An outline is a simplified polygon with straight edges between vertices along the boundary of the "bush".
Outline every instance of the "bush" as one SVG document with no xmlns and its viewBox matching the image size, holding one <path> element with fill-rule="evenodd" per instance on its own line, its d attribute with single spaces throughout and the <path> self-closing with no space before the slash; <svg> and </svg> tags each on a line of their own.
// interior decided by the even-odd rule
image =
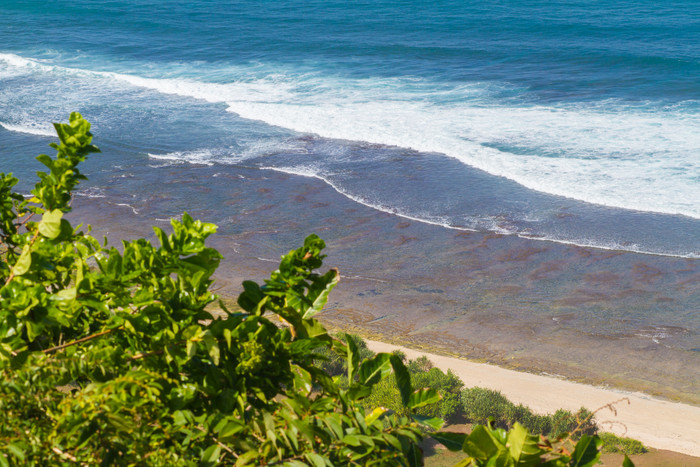
<svg viewBox="0 0 700 467">
<path fill-rule="evenodd" d="M 473 423 L 480 424 L 486 424 L 490 418 L 493 418 L 494 425 L 502 428 L 506 428 L 510 426 L 509 411 L 513 410 L 513 404 L 504 396 L 498 391 L 476 387 L 464 389 L 461 394 L 461 402 L 465 417 Z"/>
<path fill-rule="evenodd" d="M 549 436 L 553 438 L 559 438 L 567 434 L 571 434 L 573 439 L 578 439 L 583 435 L 593 435 L 597 434 L 598 429 L 592 412 L 582 407 L 574 414 L 564 409 L 560 409 L 551 416 L 552 420 L 552 427 Z"/>
<path fill-rule="evenodd" d="M 347 374 L 347 366 L 346 355 L 339 354 L 330 347 L 323 347 L 316 350 L 315 355 L 317 356 L 316 363 L 327 373 L 332 376 L 339 376 Z M 348 339 L 352 339 L 358 349 L 360 360 L 373 357 L 375 354 L 367 346 L 366 342 L 358 335 L 343 332 L 339 332 L 334 335 L 334 338 L 338 339 L 347 344 Z"/>
<path fill-rule="evenodd" d="M 91 143 L 90 124 L 75 112 L 67 124 L 55 124 L 60 143 L 50 145 L 57 151 L 56 159 L 43 154 L 37 158 L 46 167 L 28 200 L 12 190 L 19 181 L 10 174 L 0 174 L 0 465 L 214 465 L 218 464 L 343 465 L 421 465 L 423 428 L 440 429 L 443 420 L 419 414 L 441 399 L 433 388 L 413 389 L 412 378 L 400 355 L 382 353 L 364 358 L 362 347 L 354 338 L 333 339 L 317 319 L 339 278 L 338 270 L 317 273 L 322 266 L 324 242 L 314 234 L 306 238 L 303 246 L 283 256 L 278 269 L 261 285 L 247 280 L 238 299 L 241 312 L 231 312 L 220 302 L 225 316 L 215 318 L 206 309 L 217 298 L 210 290 L 221 255 L 205 243 L 217 226 L 195 220 L 185 213 L 180 221 L 172 220 L 172 234 L 154 226 L 159 246 L 144 239 L 122 242 L 121 249 L 104 245 L 66 220 L 74 187 L 84 178 L 77 167 L 90 153 L 99 152 Z M 598 459 L 600 439 L 586 436 L 569 451 L 551 444 L 542 445 L 518 423 L 507 433 L 491 427 L 475 427 L 471 436 L 437 432 L 433 436 L 449 448 L 467 453 L 464 465 L 533 465 L 546 457 L 552 465 L 590 466 Z M 393 370 L 397 409 L 393 413 L 367 401 L 384 386 Z M 317 364 L 330 347 L 339 358 L 338 365 L 346 370 L 343 378 L 333 378 Z M 432 369 L 424 383 L 443 385 L 447 394 L 458 391 L 455 376 Z M 274 314 L 289 326 L 280 328 L 266 318 Z"/>
<path fill-rule="evenodd" d="M 383 353 L 365 359 L 354 339 L 334 340 L 314 317 L 321 311 L 340 274 L 334 269 L 321 274 L 323 241 L 313 234 L 307 238 L 302 247 L 283 256 L 279 267 L 262 286 L 247 280 L 238 301 L 243 312 L 230 312 L 221 304 L 225 316 L 215 318 L 205 309 L 217 298 L 209 290 L 221 255 L 205 243 L 216 227 L 183 214 L 182 221 L 172 220 L 172 234 L 154 227 L 159 246 L 144 239 L 123 242 L 120 249 L 104 245 L 66 220 L 74 187 L 84 178 L 77 166 L 98 149 L 91 144 L 90 124 L 74 112 L 68 124 L 55 124 L 60 142 L 52 145 L 58 156 L 41 155 L 37 159 L 46 166 L 29 199 L 13 191 L 18 179 L 0 172 L 0 465 L 124 465 L 307 464 L 322 465 L 379 463 L 416 466 L 421 463 L 422 424 L 437 428 L 441 422 L 415 417 L 414 410 L 439 399 L 436 391 L 413 390 L 402 359 Z M 394 370 L 405 417 L 372 408 L 365 412 L 361 401 Z M 314 362 L 318 353 L 330 348 L 343 357 L 348 385 L 341 387 Z M 282 329 L 266 318 L 273 314 L 290 324 Z"/>
<path fill-rule="evenodd" d="M 555 439 L 560 438 L 566 434 L 572 433 L 573 439 L 578 439 L 583 435 L 596 435 L 597 427 L 592 413 L 583 407 L 575 414 L 561 408 L 552 415 L 541 415 L 535 414 L 527 407 L 521 404 L 515 405 L 498 391 L 475 387 L 463 390 L 461 394 L 461 404 L 466 418 L 473 423 L 484 424 L 491 418 L 495 427 L 510 428 L 519 423 L 533 433 L 546 435 Z"/>
<path fill-rule="evenodd" d="M 537 434 L 549 435 L 552 430 L 552 417 L 549 415 L 541 415 L 535 414 L 527 407 L 521 404 L 517 405 L 511 404 L 511 406 L 506 409 L 506 419 L 508 422 L 508 426 L 513 426 L 516 422 L 521 424 L 531 432 Z"/>
<path fill-rule="evenodd" d="M 453 418 L 461 413 L 459 401 L 460 392 L 463 386 L 463 382 L 449 370 L 446 374 L 439 369 L 432 367 L 432 363 L 424 356 L 408 362 L 407 367 L 413 387 L 420 388 L 429 388 L 437 390 L 442 398 L 437 402 L 417 409 L 416 413 L 422 416 L 433 418 L 437 417 L 445 420 Z M 404 414 L 406 409 L 401 406 L 398 388 L 390 378 L 374 386 L 372 394 L 364 401 L 366 408 L 380 406 Z M 401 354 L 395 354 L 400 358 Z"/>
<path fill-rule="evenodd" d="M 418 413 L 422 415 L 433 417 L 439 417 L 445 420 L 453 419 L 461 413 L 460 400 L 460 395 L 461 391 L 464 386 L 463 382 L 449 369 L 446 374 L 439 369 L 434 367 L 427 371 L 411 372 L 412 365 L 409 363 L 408 368 L 411 373 L 411 379 L 413 386 L 418 388 L 423 387 L 435 389 L 439 392 L 442 398 L 438 403 L 419 409 Z"/>
<path fill-rule="evenodd" d="M 621 452 L 630 455 L 642 454 L 648 452 L 648 450 L 640 441 L 633 439 L 624 437 L 620 437 L 612 433 L 605 432 L 598 434 L 603 443 L 602 451 L 608 453 L 616 453 Z"/>
</svg>

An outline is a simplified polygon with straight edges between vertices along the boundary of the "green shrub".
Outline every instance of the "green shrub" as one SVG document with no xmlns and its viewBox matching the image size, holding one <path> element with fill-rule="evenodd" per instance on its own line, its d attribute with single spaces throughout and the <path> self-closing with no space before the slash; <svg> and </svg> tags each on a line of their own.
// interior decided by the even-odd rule
<svg viewBox="0 0 700 467">
<path fill-rule="evenodd" d="M 315 351 L 316 359 L 316 363 L 327 373 L 332 376 L 338 376 L 347 374 L 347 366 L 346 355 L 341 355 L 329 347 L 323 347 Z M 376 354 L 368 348 L 366 342 L 358 335 L 342 332 L 335 333 L 333 337 L 347 343 L 348 339 L 352 339 L 358 349 L 360 360 L 373 357 Z"/>
<path fill-rule="evenodd" d="M 158 246 L 145 239 L 122 242 L 120 250 L 101 243 L 66 220 L 74 187 L 84 178 L 77 166 L 98 149 L 91 144 L 90 124 L 74 112 L 68 124 L 54 124 L 61 142 L 50 145 L 57 151 L 56 159 L 42 154 L 37 159 L 46 166 L 29 199 L 12 190 L 19 180 L 0 172 L 0 466 L 19 465 L 288 465 L 422 465 L 421 441 L 424 427 L 438 430 L 444 421 L 421 414 L 441 399 L 433 388 L 414 389 L 411 375 L 399 354 L 368 355 L 354 338 L 333 339 L 315 316 L 321 312 L 339 278 L 338 270 L 317 273 L 322 266 L 324 242 L 314 234 L 306 238 L 303 246 L 283 256 L 279 266 L 262 285 L 247 280 L 237 301 L 242 311 L 229 312 L 222 302 L 223 315 L 215 318 L 206 309 L 217 298 L 210 290 L 221 255 L 205 243 L 217 227 L 183 214 L 181 221 L 172 220 L 172 234 L 154 226 Z M 508 432 L 478 425 L 470 436 L 437 432 L 433 436 L 449 448 L 467 453 L 464 465 L 534 465 L 546 457 L 551 465 L 591 466 L 599 456 L 599 438 L 585 436 L 567 451 L 556 444 L 542 445 L 518 423 Z M 448 395 L 462 386 L 454 376 L 435 369 L 428 372 L 424 383 L 442 385 Z M 391 381 L 397 408 L 393 413 L 367 402 Z M 332 378 L 317 362 L 331 347 L 345 371 L 344 378 Z M 280 329 L 266 317 L 274 315 L 289 324 Z"/>
<path fill-rule="evenodd" d="M 517 406 L 513 404 L 506 409 L 506 418 L 508 421 L 508 426 L 513 426 L 516 422 L 521 424 L 531 432 L 537 434 L 548 435 L 552 430 L 552 417 L 549 415 L 543 415 L 535 414 L 527 407 L 521 404 L 517 405 Z"/>
<path fill-rule="evenodd" d="M 535 414 L 527 407 L 521 404 L 515 405 L 498 391 L 482 388 L 474 387 L 463 390 L 461 394 L 461 405 L 465 417 L 473 423 L 484 424 L 491 418 L 495 426 L 502 428 L 512 428 L 515 423 L 519 423 L 533 433 L 546 435 L 552 438 L 557 439 L 571 432 L 574 439 L 579 439 L 583 434 L 594 436 L 597 432 L 597 426 L 592 413 L 583 407 L 575 414 L 569 411 L 561 409 L 551 415 L 541 415 Z"/>
<path fill-rule="evenodd" d="M 441 421 L 416 417 L 415 410 L 440 399 L 435 390 L 414 390 L 401 358 L 381 353 L 367 359 L 354 339 L 332 339 L 316 318 L 339 279 L 338 271 L 316 272 L 322 266 L 324 242 L 314 234 L 306 238 L 303 246 L 282 257 L 279 267 L 262 285 L 246 280 L 238 302 L 240 310 L 213 317 L 206 309 L 216 298 L 210 290 L 221 255 L 205 243 L 217 227 L 185 215 L 171 222 L 172 234 L 155 227 L 157 245 L 143 239 L 122 242 L 120 249 L 104 245 L 66 220 L 74 187 L 84 178 L 77 166 L 98 149 L 91 144 L 90 124 L 74 112 L 68 124 L 55 124 L 60 142 L 52 145 L 57 157 L 41 155 L 37 159 L 46 166 L 29 199 L 13 191 L 18 179 L 0 172 L 0 465 L 127 465 L 306 464 L 323 465 L 366 464 L 421 465 L 421 426 L 440 427 Z M 364 410 L 362 402 L 375 385 L 389 378 L 394 371 L 405 417 L 378 409 Z M 347 387 L 341 386 L 315 363 L 316 352 L 330 347 L 345 360 Z M 267 318 L 273 314 L 290 324 L 281 329 Z"/>
<path fill-rule="evenodd" d="M 439 392 L 442 398 L 438 403 L 419 409 L 418 413 L 424 415 L 434 417 L 438 417 L 448 420 L 452 419 L 461 413 L 460 401 L 460 395 L 461 391 L 464 386 L 463 382 L 450 370 L 445 373 L 434 367 L 426 372 L 412 372 L 411 377 L 412 383 L 414 387 L 427 387 L 435 389 Z M 411 371 L 411 362 L 408 366 L 410 373 Z"/>
<path fill-rule="evenodd" d="M 602 432 L 599 435 L 603 443 L 603 452 L 610 453 L 616 453 L 621 452 L 630 455 L 642 454 L 648 452 L 648 450 L 640 441 L 633 439 L 624 437 L 620 437 L 612 433 Z"/>
<path fill-rule="evenodd" d="M 552 415 L 552 428 L 549 436 L 553 438 L 559 438 L 567 434 L 571 434 L 573 439 L 578 439 L 583 435 L 596 435 L 598 430 L 593 413 L 582 407 L 574 414 L 567 410 L 560 409 Z"/>
<path fill-rule="evenodd" d="M 461 412 L 459 398 L 463 383 L 451 370 L 446 373 L 434 367 L 425 356 L 418 359 L 409 361 L 407 367 L 413 387 L 420 388 L 429 388 L 437 390 L 442 397 L 438 402 L 417 409 L 416 414 L 427 417 L 437 417 L 447 420 L 455 417 Z M 389 379 L 376 385 L 373 389 L 372 394 L 364 401 L 366 408 L 381 406 L 400 413 L 405 413 L 405 409 L 400 404 L 399 392 L 395 383 Z M 425 368 L 431 368 L 424 372 Z"/>
<path fill-rule="evenodd" d="M 507 428 L 510 422 L 508 414 L 514 405 L 504 396 L 498 391 L 476 387 L 464 389 L 461 393 L 461 404 L 466 418 L 473 423 L 480 424 L 484 424 L 488 422 L 489 418 L 493 418 L 495 426 L 503 428 Z"/>
<path fill-rule="evenodd" d="M 424 355 L 408 362 L 407 367 L 410 373 L 417 374 L 423 372 L 427 372 L 433 368 L 433 363 Z"/>
</svg>

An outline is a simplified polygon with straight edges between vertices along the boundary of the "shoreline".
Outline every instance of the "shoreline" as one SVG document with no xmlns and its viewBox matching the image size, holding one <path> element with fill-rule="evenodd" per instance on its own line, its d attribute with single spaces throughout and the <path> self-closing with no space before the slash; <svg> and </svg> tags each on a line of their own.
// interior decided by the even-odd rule
<svg viewBox="0 0 700 467">
<path fill-rule="evenodd" d="M 477 386 L 500 391 L 516 404 L 522 403 L 538 413 L 551 413 L 560 408 L 575 411 L 583 406 L 596 412 L 596 419 L 601 430 L 636 439 L 653 448 L 673 451 L 700 458 L 700 407 L 658 399 L 643 393 L 601 388 L 557 378 L 512 370 L 489 364 L 473 362 L 458 358 L 435 354 L 398 345 L 366 339 L 368 347 L 374 352 L 389 352 L 400 349 L 411 360 L 424 355 L 438 368 L 444 371 L 450 370 L 463 381 L 467 387 Z"/>
<path fill-rule="evenodd" d="M 327 326 L 427 350 L 428 355 L 445 353 L 519 370 L 560 375 L 589 384 L 605 384 L 699 405 L 700 357 L 698 318 L 694 311 L 700 303 L 700 261 L 642 255 L 552 244 L 489 233 L 455 232 L 402 219 L 353 204 L 318 181 L 273 172 L 264 176 L 254 169 L 197 167 L 171 167 L 160 173 L 161 181 L 145 200 L 137 202 L 107 189 L 104 198 L 80 198 L 71 215 L 79 223 L 89 218 L 98 239 L 103 233 L 113 241 L 144 236 L 155 241 L 151 225 L 167 226 L 167 219 L 187 209 L 193 217 L 219 224 L 219 233 L 208 243 L 225 256 L 216 275 L 215 293 L 225 297 L 237 298 L 242 280 L 263 281 L 275 267 L 280 255 L 301 244 L 305 232 L 317 232 L 327 242 L 325 265 L 339 268 L 343 277 L 320 318 Z M 586 405 L 593 410 L 628 394 L 612 390 L 604 400 L 587 404 L 581 399 L 573 409 Z M 174 185 L 190 194 L 187 203 L 174 198 Z M 116 203 L 130 203 L 139 213 L 120 205 Z M 522 401 L 537 410 L 533 401 Z M 557 402 L 552 410 L 565 407 Z M 654 421 L 653 411 L 646 420 Z"/>
</svg>

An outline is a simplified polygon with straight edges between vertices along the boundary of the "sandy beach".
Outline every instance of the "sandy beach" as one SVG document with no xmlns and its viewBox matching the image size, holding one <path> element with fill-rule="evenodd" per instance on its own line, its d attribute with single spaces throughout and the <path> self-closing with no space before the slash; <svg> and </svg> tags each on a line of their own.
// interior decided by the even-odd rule
<svg viewBox="0 0 700 467">
<path fill-rule="evenodd" d="M 390 352 L 396 349 L 403 351 L 410 360 L 424 355 L 443 371 L 451 370 L 464 381 L 467 387 L 476 386 L 499 390 L 513 402 L 525 404 L 538 413 L 550 413 L 562 408 L 574 411 L 583 406 L 591 410 L 601 409 L 595 415 L 601 430 L 636 439 L 653 448 L 675 451 L 700 458 L 700 407 L 671 402 L 651 397 L 642 393 L 633 393 L 585 385 L 556 378 L 505 369 L 495 366 L 425 352 L 382 342 L 367 340 L 368 347 L 375 352 Z M 611 403 L 615 410 L 607 407 Z"/>
</svg>

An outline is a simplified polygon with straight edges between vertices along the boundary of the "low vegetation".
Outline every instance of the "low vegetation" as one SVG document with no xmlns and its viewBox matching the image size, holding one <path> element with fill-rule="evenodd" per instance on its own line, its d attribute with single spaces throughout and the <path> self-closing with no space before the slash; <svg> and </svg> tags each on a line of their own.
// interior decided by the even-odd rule
<svg viewBox="0 0 700 467">
<path fill-rule="evenodd" d="M 465 453 L 460 465 L 519 466 L 593 466 L 599 458 L 602 442 L 597 435 L 585 433 L 576 442 L 568 435 L 548 439 L 533 434 L 514 418 L 474 426 L 470 434 L 442 432 L 443 418 L 455 417 L 464 406 L 461 382 L 451 374 L 425 368 L 426 361 L 405 363 L 401 354 L 371 354 L 351 336 L 332 337 L 317 319 L 340 276 L 334 268 L 321 273 L 324 241 L 312 234 L 301 247 L 283 256 L 279 266 L 263 284 L 245 281 L 238 303 L 242 311 L 229 311 L 222 302 L 223 316 L 214 316 L 206 310 L 217 298 L 210 290 L 221 255 L 205 243 L 217 227 L 184 214 L 181 221 L 172 220 L 170 234 L 154 226 L 157 245 L 143 238 L 122 242 L 119 248 L 100 242 L 66 220 L 74 187 L 84 178 L 78 167 L 90 153 L 100 152 L 92 143 L 90 124 L 75 112 L 67 124 L 54 124 L 60 141 L 51 145 L 57 152 L 55 159 L 43 154 L 37 158 L 45 167 L 28 199 L 13 190 L 18 181 L 12 174 L 0 174 L 0 465 L 315 465 L 421 465 L 424 456 L 418 444 L 429 434 L 449 449 Z"/>
<path fill-rule="evenodd" d="M 647 453 L 648 449 L 639 441 L 631 438 L 621 437 L 611 433 L 601 433 L 600 437 L 603 443 L 602 451 L 606 453 L 623 453 L 627 455 L 635 455 Z"/>
</svg>

